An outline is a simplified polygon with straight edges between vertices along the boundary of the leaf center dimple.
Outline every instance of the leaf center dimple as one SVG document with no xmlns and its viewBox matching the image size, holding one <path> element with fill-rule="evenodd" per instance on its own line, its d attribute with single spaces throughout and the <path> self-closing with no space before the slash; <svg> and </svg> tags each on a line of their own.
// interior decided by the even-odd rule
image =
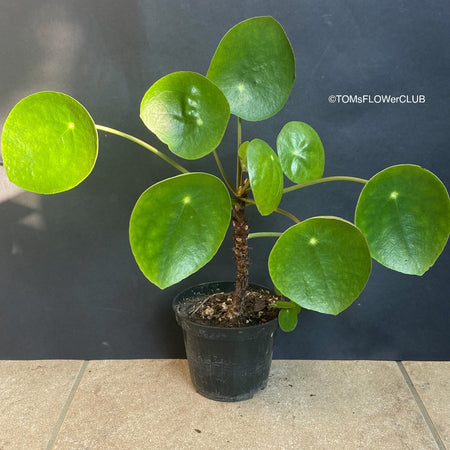
<svg viewBox="0 0 450 450">
<path fill-rule="evenodd" d="M 392 191 L 389 197 L 389 198 L 394 200 L 398 198 L 399 193 L 396 191 Z"/>
</svg>

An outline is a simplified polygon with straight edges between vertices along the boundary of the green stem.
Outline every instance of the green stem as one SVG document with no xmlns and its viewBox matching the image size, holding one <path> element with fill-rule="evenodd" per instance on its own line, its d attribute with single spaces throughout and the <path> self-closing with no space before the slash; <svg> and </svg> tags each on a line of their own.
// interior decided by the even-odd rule
<svg viewBox="0 0 450 450">
<path fill-rule="evenodd" d="M 330 176 L 332 177 L 327 177 L 308 181 L 291 186 L 284 189 L 282 193 L 287 193 L 309 186 L 313 185 L 327 182 L 332 181 L 351 181 L 366 184 L 368 183 L 368 180 L 363 179 L 354 177 L 346 176 Z"/>
<path fill-rule="evenodd" d="M 287 211 L 280 208 L 278 208 L 273 211 L 279 214 L 283 215 L 289 218 L 296 223 L 300 223 L 301 221 L 295 216 L 291 213 Z M 254 200 L 246 198 L 242 198 L 241 200 L 248 204 L 256 205 L 256 203 Z"/>
<path fill-rule="evenodd" d="M 295 216 L 291 213 L 287 211 L 280 208 L 278 208 L 274 211 L 289 218 L 294 222 L 296 223 L 300 223 L 301 221 Z"/>
<path fill-rule="evenodd" d="M 279 237 L 283 234 L 279 232 L 256 232 L 254 233 L 249 233 L 248 235 L 248 239 L 264 237 Z"/>
<path fill-rule="evenodd" d="M 149 150 L 164 160 L 182 173 L 188 173 L 190 172 L 171 158 L 158 150 L 154 147 L 147 143 L 133 136 L 115 129 L 108 127 L 96 124 L 95 126 L 97 130 L 99 130 L 114 134 L 129 140 L 140 145 L 145 148 Z"/>
<path fill-rule="evenodd" d="M 231 183 L 224 170 L 223 166 L 217 153 L 214 149 L 213 153 L 216 163 L 223 179 L 227 186 L 234 195 L 236 196 L 236 192 Z"/>
</svg>

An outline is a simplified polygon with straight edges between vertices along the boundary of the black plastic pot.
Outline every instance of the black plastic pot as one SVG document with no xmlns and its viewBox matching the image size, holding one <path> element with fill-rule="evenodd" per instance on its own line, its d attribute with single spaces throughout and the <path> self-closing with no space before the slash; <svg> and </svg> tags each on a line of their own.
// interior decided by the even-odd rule
<svg viewBox="0 0 450 450">
<path fill-rule="evenodd" d="M 189 319 L 183 309 L 183 304 L 189 299 L 217 292 L 230 292 L 234 290 L 234 282 L 214 282 L 192 287 L 177 295 L 173 302 L 173 306 L 178 324 L 182 327 L 187 357 L 192 381 L 198 392 L 204 396 L 213 400 L 231 402 L 249 399 L 258 391 L 266 387 L 272 359 L 273 343 L 274 335 L 277 328 L 277 318 L 261 325 L 239 328 L 225 328 L 208 326 L 197 323 Z M 261 286 L 250 285 L 250 287 L 261 288 Z"/>
</svg>

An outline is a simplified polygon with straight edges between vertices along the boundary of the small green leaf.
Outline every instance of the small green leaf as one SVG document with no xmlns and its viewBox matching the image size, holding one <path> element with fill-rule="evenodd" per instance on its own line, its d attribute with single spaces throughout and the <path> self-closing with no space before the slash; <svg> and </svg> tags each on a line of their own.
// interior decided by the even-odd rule
<svg viewBox="0 0 450 450">
<path fill-rule="evenodd" d="M 434 264 L 446 245 L 450 231 L 450 200 L 445 186 L 434 174 L 416 165 L 398 165 L 387 168 L 371 178 L 360 194 L 355 214 L 355 222 L 367 239 L 372 256 L 380 263 L 391 269 L 408 274 L 422 275 Z"/>
<path fill-rule="evenodd" d="M 218 87 L 202 75 L 191 72 L 175 72 L 162 78 L 152 85 L 144 96 L 141 105 L 141 118 L 146 126 L 163 142 L 168 145 L 169 149 L 175 154 L 186 159 L 198 159 L 215 150 L 220 143 L 226 130 L 230 114 L 229 106 L 225 97 Z"/>
<path fill-rule="evenodd" d="M 293 331 L 296 327 L 298 323 L 298 315 L 301 309 L 297 304 L 297 308 L 281 309 L 278 315 L 278 322 L 281 329 L 285 332 L 289 332 Z"/>
<path fill-rule="evenodd" d="M 283 331 L 288 332 L 292 331 L 296 328 L 298 321 L 298 315 L 301 311 L 301 307 L 296 303 L 292 301 L 279 301 L 270 305 L 274 308 L 279 308 L 278 321 L 280 327 Z"/>
<path fill-rule="evenodd" d="M 69 190 L 83 181 L 90 173 L 95 165 L 98 149 L 98 137 L 94 122 L 89 114 L 81 104 L 68 95 L 56 92 L 45 91 L 33 94 L 21 100 L 12 110 L 8 116 L 4 125 L 1 142 L 4 166 L 9 179 L 18 186 L 29 191 L 44 194 L 51 194 Z"/>
<path fill-rule="evenodd" d="M 247 140 L 240 145 L 238 150 L 238 154 L 240 161 L 241 167 L 243 171 L 247 171 L 247 151 L 249 143 Z"/>
<path fill-rule="evenodd" d="M 289 309 L 296 308 L 300 308 L 300 306 L 295 303 L 291 301 L 279 301 L 271 304 L 272 307 L 276 308 L 285 309 L 285 308 Z"/>
<path fill-rule="evenodd" d="M 277 208 L 282 196 L 283 184 L 283 174 L 278 157 L 268 144 L 259 139 L 254 139 L 249 144 L 247 148 L 247 169 L 249 176 L 250 184 L 258 210 L 263 215 L 267 215 L 273 212 Z"/>
<path fill-rule="evenodd" d="M 331 217 L 316 217 L 304 221 L 286 230 L 276 243 L 269 256 L 269 271 L 273 282 L 283 295 L 305 308 L 324 313 L 336 315 L 352 304 L 362 291 L 369 277 L 371 269 L 371 258 L 366 240 L 359 230 L 352 224 L 342 219 Z"/>
<path fill-rule="evenodd" d="M 293 121 L 286 124 L 279 133 L 277 140 L 277 149 L 283 171 L 290 180 L 296 183 L 301 183 L 309 180 L 321 178 L 323 174 L 325 160 L 324 149 L 321 141 L 318 135 L 314 129 L 306 123 Z"/>
<path fill-rule="evenodd" d="M 295 58 L 289 41 L 281 25 L 271 17 L 256 17 L 239 23 L 228 31 L 219 44 L 212 59 L 207 75 L 224 93 L 228 100 L 232 113 L 248 121 L 257 121 L 266 119 L 277 113 L 283 106 L 289 97 L 295 78 Z"/>
<path fill-rule="evenodd" d="M 231 211 L 231 201 L 227 188 L 217 177 L 204 173 L 188 173 L 164 180 L 152 186 L 143 193 L 134 207 L 130 221 L 130 244 L 137 263 L 146 277 L 157 286 L 163 289 L 176 283 L 197 271 L 212 259 L 223 241 L 230 221 Z"/>
</svg>

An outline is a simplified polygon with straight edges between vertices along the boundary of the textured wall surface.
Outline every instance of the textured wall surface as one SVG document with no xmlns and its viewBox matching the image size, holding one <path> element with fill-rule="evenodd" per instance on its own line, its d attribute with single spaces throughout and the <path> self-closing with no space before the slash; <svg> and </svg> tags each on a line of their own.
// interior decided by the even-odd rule
<svg viewBox="0 0 450 450">
<path fill-rule="evenodd" d="M 254 0 L 212 2 L 208 0 L 74 0 L 0 1 L 0 128 L 13 105 L 24 96 L 40 90 L 60 90 L 80 100 L 99 124 L 121 129 L 166 150 L 139 120 L 139 103 L 147 88 L 160 77 L 172 71 L 189 70 L 205 73 L 219 40 L 228 29 L 241 20 L 258 15 L 272 15 L 283 25 L 292 43 L 297 62 L 297 78 L 290 98 L 280 114 L 261 123 L 243 123 L 243 139 L 259 137 L 274 145 L 279 130 L 287 121 L 300 120 L 311 124 L 321 136 L 326 152 L 325 175 L 349 175 L 368 178 L 389 165 L 412 162 L 431 170 L 449 187 L 450 97 L 448 86 L 450 71 L 450 10 L 445 0 L 428 2 L 414 1 Z M 136 145 L 100 132 L 100 154 L 92 175 L 73 191 L 52 196 L 33 195 L 10 185 L 0 166 L 0 359 L 73 358 L 163 358 L 183 357 L 182 336 L 171 311 L 171 298 L 181 289 L 200 282 L 234 278 L 230 236 L 210 265 L 173 288 L 161 291 L 146 280 L 134 262 L 128 243 L 128 220 L 136 199 L 149 185 L 175 173 L 171 167 Z M 371 279 L 359 299 L 337 318 L 303 310 L 297 330 L 290 334 L 278 333 L 274 358 L 365 359 L 450 359 L 450 324 L 448 284 L 450 251 L 448 247 L 432 269 L 422 277 L 401 275 L 374 263 Z M 361 185 L 340 182 L 324 184 L 289 194 L 281 205 L 304 219 L 312 215 L 336 215 L 351 220 Z M 269 285 L 266 258 L 274 241 L 253 241 L 251 281 Z M 349 103 L 346 96 L 333 103 L 328 100 L 331 95 L 382 95 L 424 97 L 423 103 Z M 248 218 L 253 231 L 285 230 L 291 224 L 282 215 L 261 220 L 251 211 Z M 228 173 L 232 175 L 236 133 L 233 119 L 219 150 Z M 191 170 L 217 169 L 211 156 L 201 161 L 191 161 L 184 164 Z"/>
</svg>

